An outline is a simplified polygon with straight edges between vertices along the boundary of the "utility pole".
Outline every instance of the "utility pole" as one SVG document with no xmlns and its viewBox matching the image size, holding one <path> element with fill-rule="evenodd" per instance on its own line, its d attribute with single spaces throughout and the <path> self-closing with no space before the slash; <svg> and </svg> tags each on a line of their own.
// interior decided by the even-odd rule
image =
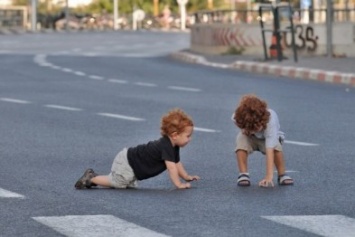
<svg viewBox="0 0 355 237">
<path fill-rule="evenodd" d="M 333 25 L 333 4 L 332 0 L 327 0 L 327 5 L 326 24 L 326 41 L 327 57 L 332 57 L 333 55 L 333 35 L 332 31 Z"/>
<path fill-rule="evenodd" d="M 153 0 L 154 10 L 154 15 L 156 18 L 159 14 L 159 0 Z"/>
<path fill-rule="evenodd" d="M 209 10 L 213 10 L 214 7 L 213 0 L 208 0 L 208 8 Z"/>
<path fill-rule="evenodd" d="M 181 26 L 181 30 L 185 30 L 186 28 L 186 5 L 188 2 L 188 0 L 177 0 L 178 5 L 179 3 L 180 13 L 180 18 Z"/>
<path fill-rule="evenodd" d="M 37 30 L 37 0 L 32 0 L 31 3 L 31 31 L 34 32 Z"/>
<path fill-rule="evenodd" d="M 113 3 L 114 9 L 114 30 L 120 29 L 119 28 L 118 22 L 119 12 L 119 3 L 118 1 L 120 0 L 114 0 L 114 5 Z"/>
<path fill-rule="evenodd" d="M 65 30 L 68 31 L 69 29 L 69 0 L 65 0 Z"/>
</svg>

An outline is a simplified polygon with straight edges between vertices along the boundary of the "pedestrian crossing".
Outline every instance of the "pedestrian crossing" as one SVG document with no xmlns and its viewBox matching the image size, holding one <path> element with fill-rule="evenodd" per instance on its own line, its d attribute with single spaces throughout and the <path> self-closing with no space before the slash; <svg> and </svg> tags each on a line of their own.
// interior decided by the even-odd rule
<svg viewBox="0 0 355 237">
<path fill-rule="evenodd" d="M 115 237 L 142 237 L 140 236 L 149 237 L 168 237 L 168 235 L 161 234 L 157 232 L 148 229 L 135 224 L 116 217 L 111 215 L 85 215 L 81 216 L 75 215 L 71 215 L 67 216 L 41 217 L 33 217 L 33 219 L 45 225 L 66 236 L 71 237 L 108 237 L 106 236 Z"/>
<path fill-rule="evenodd" d="M 341 215 L 306 215 L 301 216 L 262 216 L 263 218 L 285 225 L 293 227 L 299 229 L 322 236 L 327 237 L 355 237 L 355 219 L 351 218 Z"/>
<path fill-rule="evenodd" d="M 71 237 L 104 237 L 108 236 L 115 237 L 138 237 L 142 236 L 149 237 L 167 237 L 169 236 L 122 219 L 112 215 L 98 214 L 100 215 L 75 215 L 53 216 L 37 216 L 31 217 L 33 220 L 43 225 L 64 236 Z M 259 216 L 266 221 L 271 221 L 277 224 L 291 227 L 299 230 L 303 233 L 302 236 L 307 233 L 325 237 L 354 237 L 355 229 L 355 219 L 344 215 L 280 215 L 276 216 Z M 26 199 L 24 195 L 0 188 L 0 202 L 2 198 Z"/>
<path fill-rule="evenodd" d="M 0 198 L 22 198 L 20 199 L 26 198 L 23 195 L 13 192 L 0 188 Z"/>
</svg>

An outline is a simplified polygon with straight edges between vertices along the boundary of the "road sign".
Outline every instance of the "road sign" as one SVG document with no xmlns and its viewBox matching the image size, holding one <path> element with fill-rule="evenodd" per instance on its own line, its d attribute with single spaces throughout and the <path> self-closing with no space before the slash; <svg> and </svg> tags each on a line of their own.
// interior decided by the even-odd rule
<svg viewBox="0 0 355 237">
<path fill-rule="evenodd" d="M 136 21 L 142 21 L 145 17 L 145 12 L 143 10 L 139 9 L 138 9 L 133 12 L 133 16 Z"/>
</svg>

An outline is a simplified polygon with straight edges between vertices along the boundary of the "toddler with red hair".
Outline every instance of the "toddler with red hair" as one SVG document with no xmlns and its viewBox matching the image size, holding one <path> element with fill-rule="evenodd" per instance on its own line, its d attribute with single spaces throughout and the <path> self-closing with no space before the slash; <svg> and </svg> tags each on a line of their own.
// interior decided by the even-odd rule
<svg viewBox="0 0 355 237">
<path fill-rule="evenodd" d="M 161 137 L 157 140 L 126 149 L 126 148 L 119 152 L 113 162 L 111 172 L 107 175 L 98 175 L 91 169 L 87 169 L 79 180 L 75 184 L 76 189 L 90 188 L 93 186 L 100 186 L 114 188 L 133 188 L 137 187 L 137 181 L 147 179 L 158 175 L 164 171 L 168 170 L 171 181 L 178 189 L 184 189 L 192 187 L 189 181 L 201 179 L 197 176 L 188 174 L 180 160 L 180 148 L 185 146 L 190 142 L 193 131 L 193 121 L 185 112 L 180 109 L 173 109 L 163 116 L 161 120 Z M 181 179 L 187 181 L 181 183 Z"/>
</svg>

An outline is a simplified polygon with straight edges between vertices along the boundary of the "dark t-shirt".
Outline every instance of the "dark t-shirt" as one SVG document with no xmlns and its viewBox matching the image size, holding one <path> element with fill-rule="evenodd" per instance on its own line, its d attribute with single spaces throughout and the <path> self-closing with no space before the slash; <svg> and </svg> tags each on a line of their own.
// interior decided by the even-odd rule
<svg viewBox="0 0 355 237">
<path fill-rule="evenodd" d="M 133 170 L 135 175 L 138 180 L 148 179 L 161 173 L 166 170 L 166 166 L 165 161 L 170 161 L 176 163 L 180 161 L 179 146 L 173 147 L 169 138 L 165 136 L 158 139 L 160 140 L 151 141 L 146 144 L 139 145 L 128 149 L 127 154 L 128 161 Z"/>
</svg>

